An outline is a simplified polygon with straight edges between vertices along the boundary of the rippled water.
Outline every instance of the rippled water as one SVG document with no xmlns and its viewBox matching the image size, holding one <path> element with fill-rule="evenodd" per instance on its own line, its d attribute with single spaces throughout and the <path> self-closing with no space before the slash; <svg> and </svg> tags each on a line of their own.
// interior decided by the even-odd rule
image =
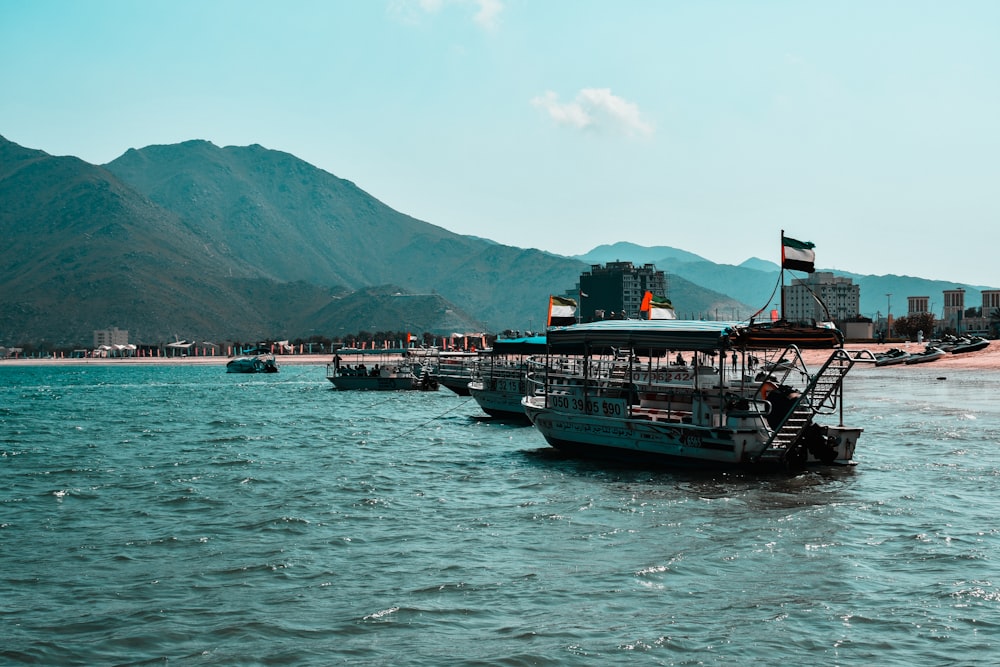
<svg viewBox="0 0 1000 667">
<path fill-rule="evenodd" d="M 852 402 L 846 421 L 865 426 L 856 467 L 790 475 L 704 474 L 619 468 L 562 458 L 530 428 L 480 420 L 474 403 L 449 392 L 352 393 L 332 391 L 320 366 L 285 366 L 277 376 L 228 375 L 216 367 L 0 367 L 0 662 L 58 664 L 531 665 L 694 664 L 990 664 L 1000 655 L 1000 373 L 951 371 L 941 380 L 932 368 L 862 369 L 849 378 Z"/>
</svg>

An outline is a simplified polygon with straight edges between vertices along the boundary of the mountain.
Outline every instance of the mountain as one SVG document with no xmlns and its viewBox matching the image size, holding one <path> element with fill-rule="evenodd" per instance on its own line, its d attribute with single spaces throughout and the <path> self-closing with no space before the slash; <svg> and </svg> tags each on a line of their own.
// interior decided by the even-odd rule
<svg viewBox="0 0 1000 667">
<path fill-rule="evenodd" d="M 355 289 L 384 284 L 402 285 L 414 293 L 436 293 L 471 312 L 493 330 L 525 325 L 528 319 L 545 317 L 549 294 L 573 288 L 584 265 L 574 260 L 534 250 L 517 248 L 454 233 L 395 211 L 352 184 L 286 153 L 257 146 L 220 148 L 206 141 L 190 141 L 183 144 L 132 149 L 105 167 L 158 205 L 176 214 L 184 226 L 222 257 L 235 274 Z"/>
<path fill-rule="evenodd" d="M 627 242 L 617 242 L 617 243 L 598 246 L 583 255 L 573 257 L 588 264 L 604 264 L 617 261 L 629 261 L 640 266 L 648 263 L 665 265 L 676 261 L 683 262 L 708 261 L 702 257 L 690 252 L 666 246 L 660 246 L 646 247 Z"/>
<path fill-rule="evenodd" d="M 534 328 L 544 322 L 549 295 L 573 289 L 587 265 L 575 259 L 459 235 L 395 211 L 350 183 L 288 154 L 257 146 L 220 148 L 202 140 L 130 151 L 103 167 L 26 148 L 0 137 L 0 230 L 5 240 L 0 256 L 7 273 L 0 299 L 0 344 L 90 345 L 93 330 L 115 326 L 129 331 L 132 341 L 153 343 L 172 339 L 243 340 L 339 335 L 360 330 L 446 333 Z M 707 312 L 733 300 L 676 278 L 671 285 L 687 308 Z"/>
<path fill-rule="evenodd" d="M 47 342 L 54 346 L 90 345 L 93 330 L 114 326 L 129 330 L 133 342 L 159 342 L 181 338 L 251 340 L 325 334 L 344 325 L 324 312 L 335 297 L 349 292 L 343 289 L 298 281 L 281 281 L 271 278 L 277 271 L 260 269 L 225 246 L 215 245 L 179 215 L 156 204 L 107 170 L 72 157 L 54 157 L 40 151 L 23 148 L 0 137 L 0 232 L 5 240 L 0 250 L 0 262 L 5 267 L 4 288 L 0 296 L 0 341 L 10 344 Z M 459 326 L 476 330 L 483 324 L 454 306 L 441 322 L 434 319 L 442 307 L 426 310 L 426 305 L 411 300 L 411 308 L 393 312 L 402 320 L 420 323 L 419 330 L 449 332 Z"/>
</svg>

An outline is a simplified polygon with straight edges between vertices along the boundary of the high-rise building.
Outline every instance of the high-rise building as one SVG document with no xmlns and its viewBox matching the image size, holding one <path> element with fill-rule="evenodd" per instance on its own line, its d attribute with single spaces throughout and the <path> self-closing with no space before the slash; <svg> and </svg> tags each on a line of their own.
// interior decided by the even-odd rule
<svg viewBox="0 0 1000 667">
<path fill-rule="evenodd" d="M 121 330 L 115 327 L 104 330 L 93 330 L 94 349 L 104 345 L 110 346 L 117 345 L 128 345 L 128 330 Z"/>
<path fill-rule="evenodd" d="M 582 321 L 618 318 L 639 319 L 643 317 L 640 311 L 644 295 L 648 291 L 659 297 L 667 297 L 667 282 L 664 272 L 656 269 L 655 264 L 648 264 L 638 267 L 627 261 L 616 261 L 604 265 L 598 264 L 592 265 L 590 271 L 583 272 L 580 277 L 580 298 L 579 313 Z"/>
<path fill-rule="evenodd" d="M 818 321 L 830 321 L 841 322 L 858 316 L 860 307 L 860 287 L 854 284 L 850 278 L 837 276 L 830 272 L 814 272 L 806 278 L 794 279 L 790 285 L 783 287 L 784 319 L 795 322 Z"/>
</svg>

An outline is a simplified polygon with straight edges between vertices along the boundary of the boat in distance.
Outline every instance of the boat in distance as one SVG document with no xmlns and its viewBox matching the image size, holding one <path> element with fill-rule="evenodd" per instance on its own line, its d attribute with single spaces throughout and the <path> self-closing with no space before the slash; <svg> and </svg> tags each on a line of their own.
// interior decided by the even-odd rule
<svg viewBox="0 0 1000 667">
<path fill-rule="evenodd" d="M 404 390 L 415 390 L 436 391 L 439 385 L 425 372 L 415 369 L 414 365 L 406 361 L 383 365 L 376 363 L 371 369 L 361 362 L 353 367 L 343 364 L 335 356 L 335 361 L 327 365 L 326 377 L 337 390 L 389 391 Z"/>
<path fill-rule="evenodd" d="M 852 465 L 855 448 L 863 428 L 843 424 L 844 379 L 856 362 L 874 362 L 874 356 L 866 350 L 851 352 L 833 345 L 818 371 L 808 369 L 797 346 L 778 336 L 755 336 L 745 323 L 672 320 L 623 320 L 552 328 L 547 331 L 547 353 L 529 360 L 529 390 L 522 403 L 529 418 L 550 445 L 571 454 L 631 463 L 648 463 L 702 467 L 772 467 L 797 469 L 810 464 Z M 816 350 L 819 343 L 811 336 L 809 345 Z M 755 372 L 770 362 L 769 371 Z"/>
<path fill-rule="evenodd" d="M 229 361 L 226 366 L 227 373 L 274 373 L 278 372 L 278 366 L 273 355 L 265 354 L 250 356 L 243 356 L 235 358 Z"/>
</svg>

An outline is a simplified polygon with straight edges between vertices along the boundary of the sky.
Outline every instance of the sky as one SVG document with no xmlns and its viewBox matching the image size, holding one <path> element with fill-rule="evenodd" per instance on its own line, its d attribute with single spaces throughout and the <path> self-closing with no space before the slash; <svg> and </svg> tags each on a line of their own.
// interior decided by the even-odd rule
<svg viewBox="0 0 1000 667">
<path fill-rule="evenodd" d="M 617 241 L 681 248 L 718 263 L 738 264 L 751 257 L 780 262 L 780 234 L 815 243 L 817 266 L 865 274 L 907 275 L 996 288 L 1000 279 L 1000 2 L 895 0 L 321 0 L 0 0 L 0 135 L 23 146 L 103 165 L 130 149 L 202 138 L 220 146 L 257 144 L 294 155 L 356 185 L 394 209 L 457 233 L 484 237 L 510 245 L 572 256 Z"/>
</svg>

